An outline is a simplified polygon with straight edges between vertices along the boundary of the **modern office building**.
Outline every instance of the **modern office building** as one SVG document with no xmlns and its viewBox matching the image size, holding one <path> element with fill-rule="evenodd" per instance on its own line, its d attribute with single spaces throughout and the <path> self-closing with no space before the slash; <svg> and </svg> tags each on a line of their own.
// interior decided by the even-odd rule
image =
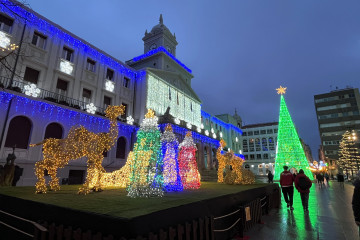
<svg viewBox="0 0 360 240">
<path fill-rule="evenodd" d="M 360 97 L 358 88 L 348 87 L 344 89 L 337 89 L 327 93 L 315 95 L 314 100 L 320 136 L 322 145 L 321 148 L 326 161 L 332 166 L 338 159 L 339 144 L 345 131 L 347 130 L 360 132 Z"/>
</svg>

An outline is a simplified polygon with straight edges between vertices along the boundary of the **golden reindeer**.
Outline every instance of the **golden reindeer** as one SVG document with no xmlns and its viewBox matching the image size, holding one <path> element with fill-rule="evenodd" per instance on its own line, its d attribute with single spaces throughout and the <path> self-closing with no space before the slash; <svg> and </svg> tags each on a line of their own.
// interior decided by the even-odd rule
<svg viewBox="0 0 360 240">
<path fill-rule="evenodd" d="M 122 106 L 108 106 L 105 111 L 105 115 L 110 121 L 110 128 L 108 133 L 94 133 L 89 131 L 83 126 L 71 128 L 67 137 L 63 139 L 48 138 L 37 144 L 30 144 L 30 148 L 39 145 L 43 145 L 43 159 L 35 164 L 36 174 L 38 181 L 36 184 L 36 193 L 46 193 L 47 188 L 44 176 L 44 170 L 47 170 L 51 178 L 50 185 L 50 189 L 55 191 L 60 189 L 59 180 L 57 177 L 57 170 L 64 167 L 71 160 L 75 160 L 83 157 L 87 157 L 87 175 L 86 180 L 82 187 L 79 190 L 79 194 L 86 194 L 90 192 L 89 186 L 92 181 L 94 184 L 94 191 L 101 191 L 101 181 L 100 183 L 101 173 L 106 172 L 102 166 L 103 156 L 103 151 L 109 151 L 115 144 L 118 134 L 117 117 L 124 113 L 125 107 L 121 105 Z"/>
</svg>

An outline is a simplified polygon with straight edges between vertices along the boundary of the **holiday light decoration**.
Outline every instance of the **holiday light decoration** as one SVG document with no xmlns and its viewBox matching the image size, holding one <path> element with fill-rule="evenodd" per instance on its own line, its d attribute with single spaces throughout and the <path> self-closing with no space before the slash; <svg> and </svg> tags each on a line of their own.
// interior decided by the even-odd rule
<svg viewBox="0 0 360 240">
<path fill-rule="evenodd" d="M 358 143 L 358 138 L 355 130 L 352 130 L 351 132 L 347 130 L 343 135 L 339 145 L 339 159 L 337 163 L 340 168 L 348 174 L 350 171 L 352 175 L 358 171 L 359 171 L 360 163 L 360 158 L 358 149 L 356 146 L 357 141 Z"/>
<path fill-rule="evenodd" d="M 51 177 L 50 188 L 55 191 L 60 189 L 59 183 L 59 179 L 56 177 L 58 169 L 65 167 L 70 160 L 74 160 L 83 157 L 87 157 L 87 175 L 86 180 L 82 187 L 78 190 L 80 194 L 86 194 L 90 192 L 90 185 L 93 181 L 95 191 L 100 191 L 102 187 L 100 180 L 101 173 L 106 172 L 102 166 L 103 156 L 103 151 L 109 151 L 116 141 L 118 133 L 117 117 L 124 113 L 125 107 L 123 106 L 108 106 L 106 110 L 106 116 L 110 121 L 110 128 L 108 133 L 99 133 L 97 134 L 89 131 L 83 126 L 71 128 L 66 138 L 60 139 L 48 138 L 37 144 L 30 144 L 30 147 L 41 145 L 43 145 L 43 155 L 44 159 L 35 164 L 35 173 L 38 179 L 36 185 L 36 193 L 46 193 L 47 189 L 44 176 L 44 170 L 47 170 Z"/>
<path fill-rule="evenodd" d="M 197 127 L 197 132 L 201 133 L 201 128 L 199 127 Z"/>
<path fill-rule="evenodd" d="M 127 189 L 129 197 L 144 197 L 163 196 L 163 177 L 162 173 L 163 169 L 163 162 L 160 139 L 161 135 L 158 125 L 158 119 L 155 115 L 154 110 L 149 109 L 137 133 L 137 141 L 134 147 L 134 162 L 130 176 L 130 183 Z"/>
<path fill-rule="evenodd" d="M 204 124 L 201 124 L 201 129 L 204 129 Z"/>
<path fill-rule="evenodd" d="M 170 124 L 168 124 L 165 128 L 164 132 L 161 136 L 162 147 L 163 161 L 163 171 L 164 191 L 168 192 L 173 191 L 182 191 L 183 188 L 179 171 L 178 154 L 178 146 L 179 144 Z"/>
<path fill-rule="evenodd" d="M 0 31 L 0 46 L 1 48 L 8 49 L 10 46 L 11 41 L 9 37 L 3 32 Z"/>
<path fill-rule="evenodd" d="M 238 142 L 238 137 L 235 138 L 236 142 Z"/>
<path fill-rule="evenodd" d="M 209 131 L 207 130 L 205 130 L 205 135 L 208 136 L 209 136 Z"/>
<path fill-rule="evenodd" d="M 25 92 L 26 95 L 34 97 L 38 97 L 41 91 L 40 90 L 35 84 L 32 83 L 24 86 Z"/>
<path fill-rule="evenodd" d="M 220 138 L 224 137 L 223 136 L 223 133 L 221 131 L 220 133 Z"/>
<path fill-rule="evenodd" d="M 127 120 L 127 124 L 132 125 L 133 125 L 134 121 L 133 117 L 132 116 L 129 116 L 125 119 Z"/>
<path fill-rule="evenodd" d="M 146 108 L 150 108 L 157 112 L 158 115 L 163 115 L 167 110 L 170 106 L 170 114 L 177 117 L 179 119 L 196 126 L 200 126 L 201 122 L 201 108 L 200 101 L 193 95 L 184 93 L 167 82 L 158 76 L 148 72 L 147 79 Z M 178 125 L 180 124 L 174 122 Z"/>
<path fill-rule="evenodd" d="M 221 183 L 225 182 L 227 184 L 251 184 L 255 183 L 255 175 L 251 171 L 242 168 L 243 160 L 235 155 L 233 151 L 230 151 L 222 155 L 222 149 L 226 146 L 226 142 L 222 139 L 220 141 L 220 145 L 217 151 L 216 155 L 219 163 L 218 172 L 218 182 Z"/>
<path fill-rule="evenodd" d="M 7 0 L 2 0 L 2 4 L 0 6 L 1 12 L 3 12 L 15 19 L 26 24 L 36 30 L 45 35 L 51 36 L 59 40 L 58 41 L 66 43 L 66 45 L 72 48 L 77 50 L 78 53 L 82 53 L 86 56 L 92 56 L 93 59 L 98 61 L 112 68 L 117 70 L 121 73 L 134 80 L 141 72 L 137 72 L 132 69 L 128 66 L 118 61 L 106 54 L 102 52 L 80 39 L 74 37 L 64 30 L 57 25 L 53 25 L 51 22 L 47 21 L 39 16 L 38 14 L 28 11 L 20 5 L 15 4 L 11 1 Z"/>
<path fill-rule="evenodd" d="M 289 169 L 294 168 L 298 171 L 303 168 L 305 174 L 313 181 L 313 175 L 309 168 L 309 164 L 306 157 L 301 143 L 287 107 L 285 101 L 283 94 L 285 94 L 286 90 L 287 89 L 281 86 L 277 90 L 278 94 L 281 94 L 279 122 L 277 142 L 276 156 L 275 161 L 275 169 L 274 180 L 280 180 L 280 174 L 283 170 L 283 166 L 288 165 Z"/>
<path fill-rule="evenodd" d="M 67 61 L 63 59 L 61 59 L 60 62 L 60 71 L 62 71 L 64 73 L 71 75 L 73 72 L 74 67 L 73 64 L 68 61 Z"/>
<path fill-rule="evenodd" d="M 217 137 L 215 133 L 212 134 L 214 135 L 212 135 L 215 140 Z"/>
<path fill-rule="evenodd" d="M 189 129 L 193 128 L 192 127 L 191 123 L 186 123 L 186 127 Z"/>
<path fill-rule="evenodd" d="M 200 174 L 197 167 L 196 156 L 197 147 L 193 140 L 191 132 L 192 131 L 188 131 L 183 141 L 179 146 L 180 151 L 178 160 L 179 162 L 179 168 L 181 179 L 184 189 L 196 189 L 200 188 L 201 183 L 200 180 Z"/>
<path fill-rule="evenodd" d="M 175 118 L 174 121 L 175 124 L 180 125 L 180 119 L 179 118 Z"/>
<path fill-rule="evenodd" d="M 93 177 L 89 185 L 89 188 L 96 186 L 96 182 L 98 177 L 100 177 L 100 184 L 103 188 L 108 187 L 119 187 L 124 188 L 130 185 L 130 174 L 132 170 L 132 167 L 134 163 L 134 152 L 130 151 L 126 162 L 124 166 L 120 169 L 109 173 L 102 173 L 98 171 L 95 174 L 97 177 Z"/>
<path fill-rule="evenodd" d="M 113 81 L 106 79 L 105 82 L 105 90 L 109 91 L 110 92 L 114 92 L 115 87 L 115 83 Z"/>
<path fill-rule="evenodd" d="M 211 129 L 211 133 L 214 133 L 214 129 L 212 127 Z"/>
<path fill-rule="evenodd" d="M 88 113 L 95 114 L 95 113 L 97 109 L 97 107 L 92 103 L 86 105 L 86 110 Z"/>
</svg>

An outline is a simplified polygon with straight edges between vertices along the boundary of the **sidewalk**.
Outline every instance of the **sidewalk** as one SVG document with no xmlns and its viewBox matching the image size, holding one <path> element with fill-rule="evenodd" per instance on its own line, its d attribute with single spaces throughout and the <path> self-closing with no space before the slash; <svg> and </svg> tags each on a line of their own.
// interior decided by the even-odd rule
<svg viewBox="0 0 360 240">
<path fill-rule="evenodd" d="M 348 184 L 344 184 L 344 190 L 340 186 L 338 182 L 330 182 L 330 187 L 325 186 L 321 188 L 314 183 L 311 189 L 309 201 L 309 214 L 304 214 L 299 193 L 295 189 L 294 194 L 294 210 L 292 213 L 287 207 L 282 195 L 282 204 L 280 209 L 272 211 L 268 216 L 263 216 L 262 220 L 265 224 L 258 224 L 248 232 L 244 234 L 251 239 L 280 240 L 297 239 L 301 240 L 306 239 L 328 239 L 351 240 L 360 239 L 359 234 L 359 229 L 355 223 L 351 204 L 354 186 Z"/>
</svg>

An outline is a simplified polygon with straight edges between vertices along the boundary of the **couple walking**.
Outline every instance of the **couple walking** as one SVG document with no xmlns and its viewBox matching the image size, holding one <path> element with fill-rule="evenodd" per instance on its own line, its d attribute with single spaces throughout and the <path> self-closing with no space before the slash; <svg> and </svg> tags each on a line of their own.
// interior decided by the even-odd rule
<svg viewBox="0 0 360 240">
<path fill-rule="evenodd" d="M 311 180 L 305 175 L 303 170 L 301 168 L 300 170 L 296 177 L 289 171 L 288 170 L 288 166 L 283 166 L 284 170 L 280 175 L 280 183 L 286 204 L 289 209 L 289 206 L 291 211 L 294 210 L 293 205 L 293 199 L 294 189 L 293 184 L 295 183 L 296 188 L 300 194 L 303 207 L 305 212 L 308 212 L 308 204 L 310 188 L 312 184 Z"/>
</svg>

